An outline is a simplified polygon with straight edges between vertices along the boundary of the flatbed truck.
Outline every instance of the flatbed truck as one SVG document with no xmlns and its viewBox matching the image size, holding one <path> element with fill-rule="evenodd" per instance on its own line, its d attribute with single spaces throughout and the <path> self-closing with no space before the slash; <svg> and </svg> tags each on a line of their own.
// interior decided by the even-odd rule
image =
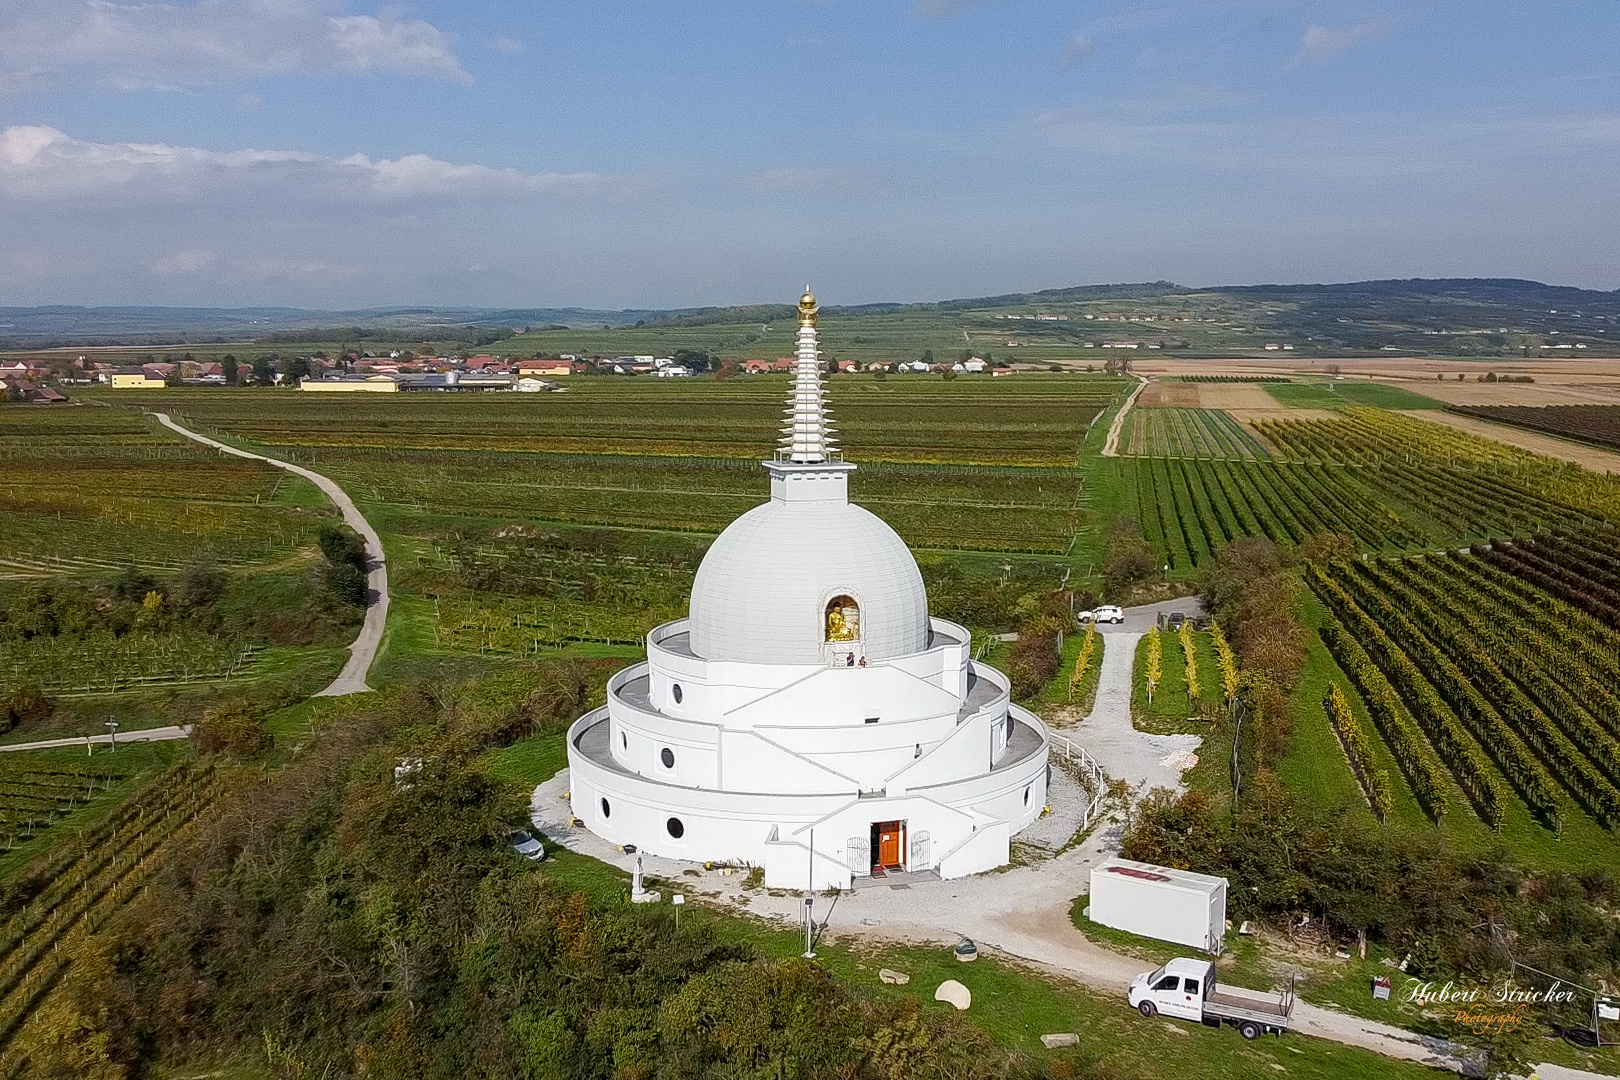
<svg viewBox="0 0 1620 1080">
<path fill-rule="evenodd" d="M 1158 969 L 1141 974 L 1132 982 L 1128 997 L 1130 1004 L 1148 1018 L 1158 1015 L 1197 1021 L 1214 1028 L 1224 1025 L 1236 1027 L 1244 1039 L 1253 1039 L 1264 1033 L 1281 1033 L 1288 1029 L 1295 1003 L 1293 987 L 1279 993 L 1269 994 L 1217 984 L 1214 962 L 1189 958 L 1176 958 Z"/>
</svg>

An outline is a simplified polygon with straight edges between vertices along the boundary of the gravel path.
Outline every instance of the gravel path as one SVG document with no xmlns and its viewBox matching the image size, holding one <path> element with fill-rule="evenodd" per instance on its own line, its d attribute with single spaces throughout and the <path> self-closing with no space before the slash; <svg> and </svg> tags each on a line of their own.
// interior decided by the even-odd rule
<svg viewBox="0 0 1620 1080">
<path fill-rule="evenodd" d="M 370 691 L 364 679 L 380 646 L 385 629 L 389 595 L 386 561 L 380 538 L 339 485 L 327 477 L 306 468 L 261 455 L 241 450 L 187 429 L 162 412 L 153 412 L 154 416 L 166 427 L 187 438 L 235 456 L 264 462 L 298 475 L 314 483 L 340 509 L 345 523 L 364 539 L 369 567 L 368 585 L 374 599 L 366 610 L 361 631 L 350 647 L 350 656 L 335 680 L 314 696 L 342 696 Z"/>
<path fill-rule="evenodd" d="M 1124 420 L 1129 410 L 1148 381 L 1146 377 L 1138 375 L 1138 385 L 1131 393 L 1113 420 L 1101 456 L 1110 457 L 1119 457 L 1118 444 Z"/>
<path fill-rule="evenodd" d="M 1158 735 L 1141 732 L 1133 726 L 1131 712 L 1134 655 L 1143 632 L 1117 630 L 1101 634 L 1104 650 L 1093 711 L 1078 726 L 1063 732 L 1096 759 L 1110 779 L 1122 780 L 1143 792 L 1161 787 L 1184 791 L 1181 770 L 1166 763 L 1167 759 L 1197 751 L 1202 737 L 1190 734 Z"/>
<path fill-rule="evenodd" d="M 115 737 L 109 734 L 60 738 L 23 743 L 0 745 L 0 752 L 26 751 L 67 747 L 82 747 L 88 745 L 107 745 L 114 742 L 127 743 L 174 740 L 186 738 L 191 734 L 189 727 L 168 726 L 148 729 L 139 729 L 119 732 Z"/>
</svg>

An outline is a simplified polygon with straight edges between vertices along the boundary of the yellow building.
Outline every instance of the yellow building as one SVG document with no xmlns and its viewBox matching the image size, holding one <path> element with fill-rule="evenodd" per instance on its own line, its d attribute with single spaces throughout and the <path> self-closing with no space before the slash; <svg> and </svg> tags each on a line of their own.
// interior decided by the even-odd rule
<svg viewBox="0 0 1620 1080">
<path fill-rule="evenodd" d="M 346 376 L 333 379 L 305 379 L 300 384 L 300 390 L 314 392 L 372 392 L 391 393 L 399 391 L 399 384 L 392 376 L 379 374 L 366 376 Z"/>
<path fill-rule="evenodd" d="M 160 379 L 150 379 L 143 371 L 135 373 L 113 373 L 108 376 L 108 385 L 112 388 L 129 388 L 138 389 L 161 388 L 166 384 Z"/>
</svg>

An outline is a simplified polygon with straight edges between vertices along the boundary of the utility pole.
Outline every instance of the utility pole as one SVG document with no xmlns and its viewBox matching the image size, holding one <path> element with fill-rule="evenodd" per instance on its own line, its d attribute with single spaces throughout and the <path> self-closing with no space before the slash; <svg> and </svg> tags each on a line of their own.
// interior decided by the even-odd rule
<svg viewBox="0 0 1620 1080">
<path fill-rule="evenodd" d="M 109 729 L 111 748 L 112 752 L 116 752 L 116 734 L 119 727 L 119 722 L 113 719 L 109 719 L 104 725 Z"/>
</svg>

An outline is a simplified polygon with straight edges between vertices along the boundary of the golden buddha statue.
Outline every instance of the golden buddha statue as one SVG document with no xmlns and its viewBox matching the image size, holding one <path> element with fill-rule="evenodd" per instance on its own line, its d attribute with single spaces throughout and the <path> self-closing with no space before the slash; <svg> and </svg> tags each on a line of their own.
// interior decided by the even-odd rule
<svg viewBox="0 0 1620 1080">
<path fill-rule="evenodd" d="M 826 623 L 826 642 L 846 642 L 856 640 L 858 636 L 858 628 L 851 619 L 846 616 L 844 608 L 837 606 L 836 602 L 827 610 Z"/>
<path fill-rule="evenodd" d="M 799 325 L 815 327 L 817 323 L 818 304 L 814 295 L 807 284 L 805 291 L 798 304 L 798 317 Z"/>
</svg>

